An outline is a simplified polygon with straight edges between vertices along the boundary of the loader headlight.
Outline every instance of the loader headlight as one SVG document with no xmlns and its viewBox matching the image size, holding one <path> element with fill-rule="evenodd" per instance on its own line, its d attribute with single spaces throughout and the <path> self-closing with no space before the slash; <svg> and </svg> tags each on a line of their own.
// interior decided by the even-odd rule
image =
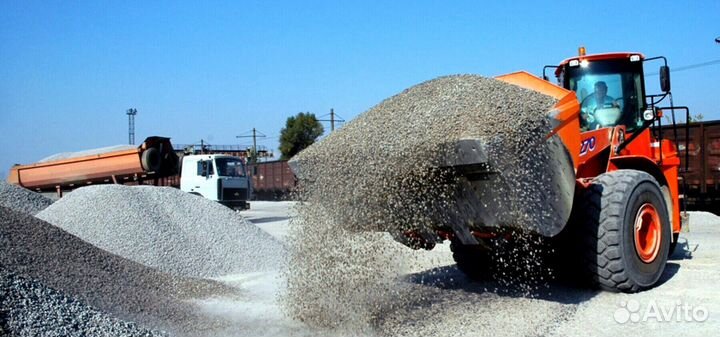
<svg viewBox="0 0 720 337">
<path fill-rule="evenodd" d="M 643 120 L 646 121 L 653 121 L 655 118 L 655 111 L 652 109 L 648 109 L 643 112 Z"/>
</svg>

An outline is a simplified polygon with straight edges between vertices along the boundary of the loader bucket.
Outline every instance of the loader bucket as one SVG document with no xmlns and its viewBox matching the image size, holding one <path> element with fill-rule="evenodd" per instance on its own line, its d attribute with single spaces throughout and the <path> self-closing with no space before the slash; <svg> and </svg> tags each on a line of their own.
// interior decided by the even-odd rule
<svg viewBox="0 0 720 337">
<path fill-rule="evenodd" d="M 452 228 L 457 239 L 464 244 L 477 244 L 471 232 L 485 230 L 489 227 L 511 227 L 551 237 L 560 233 L 568 221 L 572 210 L 575 187 L 575 170 L 580 148 L 579 104 L 573 92 L 554 85 L 525 72 L 520 72 L 496 77 L 496 79 L 556 98 L 557 103 L 547 114 L 552 130 L 542 139 L 538 139 L 533 148 L 528 150 L 526 155 L 516 159 L 514 165 L 495 163 L 487 151 L 492 139 L 463 139 L 455 144 L 453 153 L 447 156 L 444 166 L 452 169 L 464 178 L 455 196 L 460 212 L 456 212 Z"/>
<path fill-rule="evenodd" d="M 574 92 L 553 84 L 547 81 L 541 79 L 526 72 L 522 71 L 495 77 L 496 79 L 553 97 L 558 101 L 554 108 L 548 112 L 548 117 L 553 125 L 553 130 L 548 136 L 558 135 L 565 146 L 571 157 L 573 165 L 577 165 L 580 152 L 580 125 L 579 121 L 580 105 L 578 100 Z"/>
<path fill-rule="evenodd" d="M 443 192 L 441 207 L 406 207 L 412 211 L 423 212 L 422 225 L 413 227 L 416 216 L 403 214 L 392 219 L 392 224 L 402 226 L 405 220 L 409 226 L 404 228 L 391 228 L 408 237 L 420 238 L 429 246 L 451 235 L 465 245 L 476 245 L 480 243 L 476 238 L 500 228 L 515 228 L 549 237 L 557 235 L 565 226 L 571 214 L 576 183 L 575 172 L 580 150 L 579 104 L 574 92 L 559 87 L 525 72 L 520 72 L 496 77 L 500 81 L 555 98 L 555 105 L 544 114 L 533 115 L 533 119 L 526 128 L 520 127 L 511 133 L 521 139 L 508 138 L 505 133 L 479 132 L 477 136 L 451 138 L 453 143 L 438 144 L 438 157 L 428 158 L 427 169 L 450 174 L 449 193 Z M 344 156 L 342 160 L 334 160 L 333 151 L 342 151 L 335 140 L 342 139 L 348 144 L 350 140 L 367 144 L 362 138 L 344 138 L 343 130 L 322 141 L 330 141 L 324 151 L 301 153 L 288 162 L 291 169 L 299 180 L 309 184 L 326 179 L 316 166 L 330 168 L 330 164 L 351 167 L 342 172 L 355 172 L 368 180 L 378 180 L 364 171 L 351 168 L 362 161 L 362 155 L 377 156 L 376 151 L 366 145 L 342 153 L 357 153 L 355 160 Z M 357 193 L 348 192 L 338 199 L 335 190 L 327 188 L 318 199 L 331 204 L 336 208 L 356 208 L 362 202 L 362 208 L 394 211 L 393 207 L 384 207 L 382 193 L 367 192 L 386 185 L 369 183 L 358 188 Z M 331 209 L 340 221 L 363 224 L 377 219 L 359 219 Z M 394 178 L 404 180 L 385 167 L 374 167 Z M 420 199 L 424 196 L 405 192 L 404 196 L 411 203 L 414 198 Z M 354 125 L 356 132 L 366 126 L 367 117 Z M 405 95 L 413 95 L 416 91 L 405 91 L 393 99 L 401 101 Z M 335 176 L 328 186 L 337 186 L 342 178 Z M 510 150 L 499 146 L 509 144 L 514 147 Z M 383 140 L 379 133 L 372 138 Z M 404 155 L 399 152 L 393 158 L 400 158 Z M 398 241 L 408 244 L 392 233 Z M 367 213 L 356 213 L 363 218 Z M 438 183 L 434 179 L 427 184 Z M 427 223 L 425 215 L 431 218 Z M 526 119 L 519 119 L 520 124 Z"/>
</svg>

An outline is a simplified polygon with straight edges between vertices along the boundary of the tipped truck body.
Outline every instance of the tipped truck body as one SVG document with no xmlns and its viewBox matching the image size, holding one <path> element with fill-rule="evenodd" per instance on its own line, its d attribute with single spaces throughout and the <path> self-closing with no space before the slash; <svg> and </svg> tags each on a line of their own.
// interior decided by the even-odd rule
<svg viewBox="0 0 720 337">
<path fill-rule="evenodd" d="M 148 137 L 141 145 L 133 149 L 114 151 L 89 155 L 42 162 L 26 165 L 16 165 L 11 168 L 7 179 L 9 183 L 21 186 L 32 190 L 45 191 L 53 191 L 64 188 L 100 183 L 133 181 L 140 177 L 147 179 L 159 178 L 177 174 L 177 167 L 178 157 L 174 152 L 169 138 L 161 137 Z"/>
</svg>

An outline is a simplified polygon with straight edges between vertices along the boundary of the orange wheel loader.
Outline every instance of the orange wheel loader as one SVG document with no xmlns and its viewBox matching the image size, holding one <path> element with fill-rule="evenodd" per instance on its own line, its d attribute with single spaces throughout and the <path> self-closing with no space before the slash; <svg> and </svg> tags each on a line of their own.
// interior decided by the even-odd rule
<svg viewBox="0 0 720 337">
<path fill-rule="evenodd" d="M 515 218 L 497 202 L 503 196 L 493 195 L 493 179 L 476 171 L 468 175 L 469 185 L 457 201 L 469 215 L 464 224 L 449 228 L 438 228 L 437 239 L 420 238 L 416 233 L 405 233 L 414 240 L 402 242 L 411 246 L 431 249 L 436 242 L 449 239 L 458 268 L 471 277 L 482 276 L 482 265 L 490 259 L 490 241 L 498 237 L 498 230 L 509 224 L 535 223 L 525 230 L 549 238 L 565 237 L 572 248 L 565 258 L 580 260 L 581 273 L 597 287 L 610 291 L 635 292 L 652 287 L 658 282 L 681 231 L 688 221 L 679 192 L 680 172 L 675 111 L 683 112 L 687 121 L 690 113 L 687 107 L 673 106 L 667 62 L 664 57 L 645 58 L 642 54 L 629 52 L 587 55 L 582 47 L 578 56 L 564 60 L 557 66 L 546 66 L 543 71 L 553 67 L 558 84 L 550 83 L 544 73 L 542 79 L 525 72 L 519 72 L 495 77 L 499 80 L 554 97 L 558 102 L 547 114 L 553 128 L 545 140 L 548 156 L 535 177 L 545 179 L 548 197 L 527 206 L 534 211 Z M 448 167 L 492 170 L 478 140 L 461 140 L 456 147 L 456 160 Z M 659 74 L 661 94 L 648 94 L 645 87 L 644 65 L 653 61 L 661 64 Z M 663 139 L 661 130 L 664 114 L 673 123 L 675 139 Z M 659 106 L 667 100 L 668 106 Z"/>
</svg>

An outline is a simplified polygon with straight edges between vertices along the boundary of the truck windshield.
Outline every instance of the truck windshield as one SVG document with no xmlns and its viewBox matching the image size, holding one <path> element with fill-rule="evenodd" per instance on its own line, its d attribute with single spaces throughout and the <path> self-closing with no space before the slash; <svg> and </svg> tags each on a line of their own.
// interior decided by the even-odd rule
<svg viewBox="0 0 720 337">
<path fill-rule="evenodd" d="M 238 177 L 245 176 L 245 169 L 243 164 L 241 160 L 233 158 L 216 158 L 216 168 L 219 176 L 232 177 Z"/>
<path fill-rule="evenodd" d="M 627 60 L 608 60 L 606 61 L 595 61 L 572 67 L 566 64 L 563 79 L 565 88 L 575 91 L 577 97 L 581 104 L 581 127 L 583 131 L 619 125 L 625 125 L 628 131 L 631 132 L 642 124 L 641 112 L 644 108 L 644 91 L 642 73 L 642 62 L 631 62 Z"/>
</svg>

